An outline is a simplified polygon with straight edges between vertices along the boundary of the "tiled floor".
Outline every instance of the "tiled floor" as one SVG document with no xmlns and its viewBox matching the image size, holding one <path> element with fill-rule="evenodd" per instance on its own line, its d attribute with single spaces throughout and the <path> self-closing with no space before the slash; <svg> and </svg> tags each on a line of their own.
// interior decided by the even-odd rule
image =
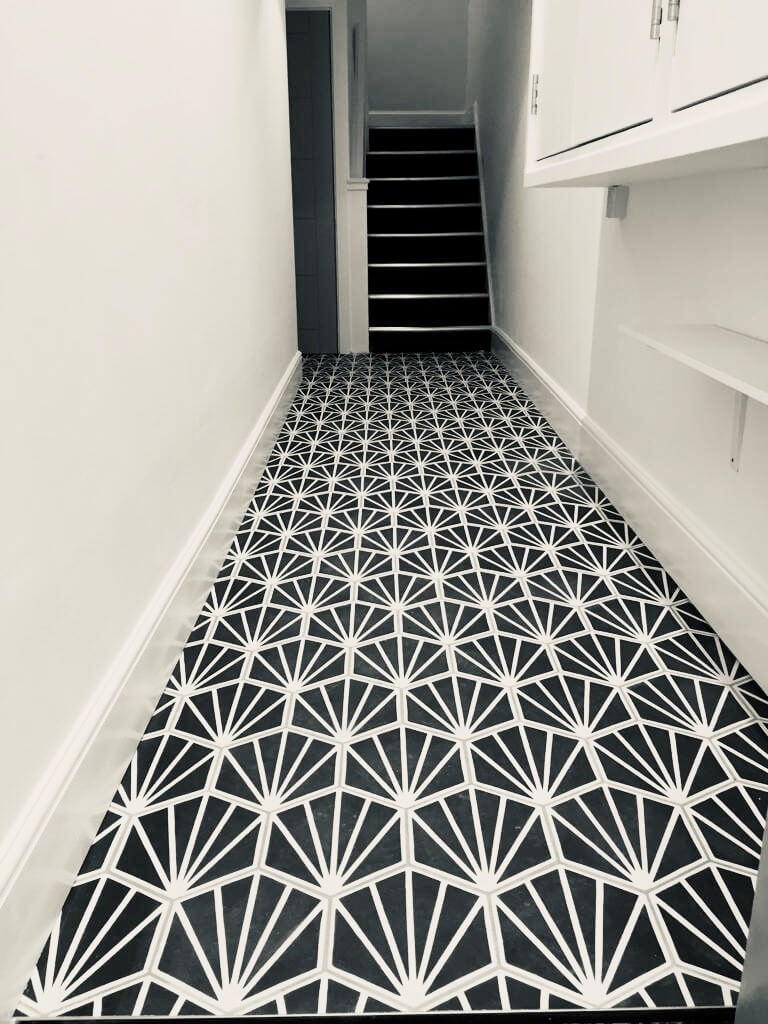
<svg viewBox="0 0 768 1024">
<path fill-rule="evenodd" d="M 491 356 L 307 359 L 303 384 L 241 529 L 20 1003 L 20 1014 L 262 1013 L 728 1004 L 737 991 L 768 794 L 768 701 L 586 475 L 524 395 Z"/>
</svg>

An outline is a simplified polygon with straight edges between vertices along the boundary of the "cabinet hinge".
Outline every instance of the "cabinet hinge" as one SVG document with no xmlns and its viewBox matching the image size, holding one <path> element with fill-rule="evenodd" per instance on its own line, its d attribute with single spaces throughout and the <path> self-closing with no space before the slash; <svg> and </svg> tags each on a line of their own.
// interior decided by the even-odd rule
<svg viewBox="0 0 768 1024">
<path fill-rule="evenodd" d="M 651 40 L 656 40 L 660 39 L 661 33 L 661 28 L 663 17 L 663 7 L 662 0 L 652 0 L 652 8 L 650 30 L 650 36 Z"/>
<path fill-rule="evenodd" d="M 531 102 L 530 111 L 532 115 L 536 115 L 538 113 L 539 101 L 539 74 L 532 74 L 531 91 Z"/>
<path fill-rule="evenodd" d="M 680 14 L 680 0 L 669 0 L 667 16 L 668 16 L 668 21 L 673 22 L 678 22 Z"/>
</svg>

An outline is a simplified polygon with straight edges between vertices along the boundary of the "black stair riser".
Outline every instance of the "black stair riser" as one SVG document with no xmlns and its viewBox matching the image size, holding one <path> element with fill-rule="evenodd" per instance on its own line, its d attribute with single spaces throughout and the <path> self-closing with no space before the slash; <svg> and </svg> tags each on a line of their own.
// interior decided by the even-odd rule
<svg viewBox="0 0 768 1024">
<path fill-rule="evenodd" d="M 469 331 L 455 331 L 447 330 L 424 332 L 401 332 L 371 331 L 369 337 L 369 350 L 374 353 L 397 352 L 479 351 L 488 351 L 490 347 L 491 334 L 489 330 Z"/>
<path fill-rule="evenodd" d="M 447 292 L 476 292 L 485 291 L 487 287 L 487 273 L 485 265 L 473 266 L 438 266 L 421 267 L 396 267 L 376 266 L 368 267 L 369 295 L 401 293 L 414 294 L 429 294 Z"/>
<path fill-rule="evenodd" d="M 488 296 L 421 299 L 404 298 L 390 299 L 369 299 L 369 320 L 371 326 L 395 327 L 400 326 L 441 326 L 454 327 L 468 325 L 475 326 L 486 325 L 490 323 Z"/>
<path fill-rule="evenodd" d="M 412 154 L 368 154 L 366 175 L 370 178 L 383 177 L 411 177 L 461 175 L 478 175 L 478 164 L 476 154 L 472 152 L 458 153 Z"/>
<path fill-rule="evenodd" d="M 485 260 L 484 240 L 482 234 L 472 235 L 428 235 L 420 237 L 368 237 L 368 255 L 370 263 L 416 262 L 465 262 Z"/>
<path fill-rule="evenodd" d="M 369 185 L 368 200 L 369 204 L 406 203 L 480 203 L 480 188 L 478 179 L 466 178 L 457 179 L 419 180 L 372 180 Z"/>
<path fill-rule="evenodd" d="M 473 127 L 446 128 L 370 128 L 369 133 L 369 150 L 423 150 L 468 149 L 475 150 L 475 131 Z"/>
<path fill-rule="evenodd" d="M 368 206 L 368 233 L 397 233 L 482 231 L 483 227 L 482 214 L 480 206 L 426 206 L 400 207 L 388 206 L 382 207 Z"/>
</svg>

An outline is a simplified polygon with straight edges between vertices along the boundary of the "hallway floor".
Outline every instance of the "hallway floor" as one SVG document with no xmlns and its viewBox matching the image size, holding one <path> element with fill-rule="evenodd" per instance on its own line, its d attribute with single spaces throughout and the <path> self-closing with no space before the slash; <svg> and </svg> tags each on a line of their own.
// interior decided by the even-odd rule
<svg viewBox="0 0 768 1024">
<path fill-rule="evenodd" d="M 304 380 L 240 531 L 21 1000 L 19 1015 L 236 1014 L 732 1004 L 737 994 L 768 797 L 768 701 L 493 356 L 475 355 L 306 358 Z"/>
</svg>

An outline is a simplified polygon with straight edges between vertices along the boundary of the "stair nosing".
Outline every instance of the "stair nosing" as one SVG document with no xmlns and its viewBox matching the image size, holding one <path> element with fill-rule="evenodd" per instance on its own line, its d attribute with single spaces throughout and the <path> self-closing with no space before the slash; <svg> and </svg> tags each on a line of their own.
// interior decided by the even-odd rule
<svg viewBox="0 0 768 1024">
<path fill-rule="evenodd" d="M 369 326 L 369 332 L 379 332 L 383 331 L 396 332 L 432 332 L 459 331 L 463 332 L 476 331 L 488 331 L 492 330 L 492 324 L 483 324 L 481 325 L 463 325 L 423 326 Z"/>
<path fill-rule="evenodd" d="M 454 261 L 452 262 L 428 262 L 406 263 L 383 263 L 377 262 L 368 264 L 369 268 L 375 268 L 379 269 L 388 268 L 421 268 L 444 267 L 484 267 L 487 265 L 485 261 Z"/>
<path fill-rule="evenodd" d="M 387 204 L 377 203 L 368 205 L 368 209 L 421 209 L 444 208 L 474 208 L 482 206 L 478 201 L 473 203 L 456 203 L 418 204 Z"/>
<path fill-rule="evenodd" d="M 421 150 L 370 150 L 367 155 L 370 156 L 390 156 L 413 155 L 438 155 L 475 154 L 476 150 L 472 148 L 463 148 L 459 149 L 451 149 L 439 150 L 435 149 Z"/>
<path fill-rule="evenodd" d="M 405 237 L 471 237 L 469 236 L 478 237 L 483 236 L 483 231 L 455 232 L 427 232 L 369 233 L 368 238 Z"/>
<path fill-rule="evenodd" d="M 385 182 L 390 181 L 411 182 L 434 181 L 456 181 L 460 180 L 479 181 L 479 175 L 462 175 L 442 176 L 424 175 L 422 176 L 406 176 L 384 177 L 369 177 L 369 182 Z"/>
<path fill-rule="evenodd" d="M 466 131 L 474 128 L 474 123 L 458 124 L 447 124 L 417 125 L 412 124 L 398 125 L 393 124 L 383 125 L 370 125 L 370 131 L 400 131 L 405 130 L 428 131 L 432 130 L 439 131 Z"/>
<path fill-rule="evenodd" d="M 484 292 L 480 293 L 476 292 L 468 293 L 450 292 L 448 293 L 383 293 L 369 294 L 369 299 L 384 300 L 436 299 L 479 298 L 488 298 L 488 292 Z"/>
</svg>

